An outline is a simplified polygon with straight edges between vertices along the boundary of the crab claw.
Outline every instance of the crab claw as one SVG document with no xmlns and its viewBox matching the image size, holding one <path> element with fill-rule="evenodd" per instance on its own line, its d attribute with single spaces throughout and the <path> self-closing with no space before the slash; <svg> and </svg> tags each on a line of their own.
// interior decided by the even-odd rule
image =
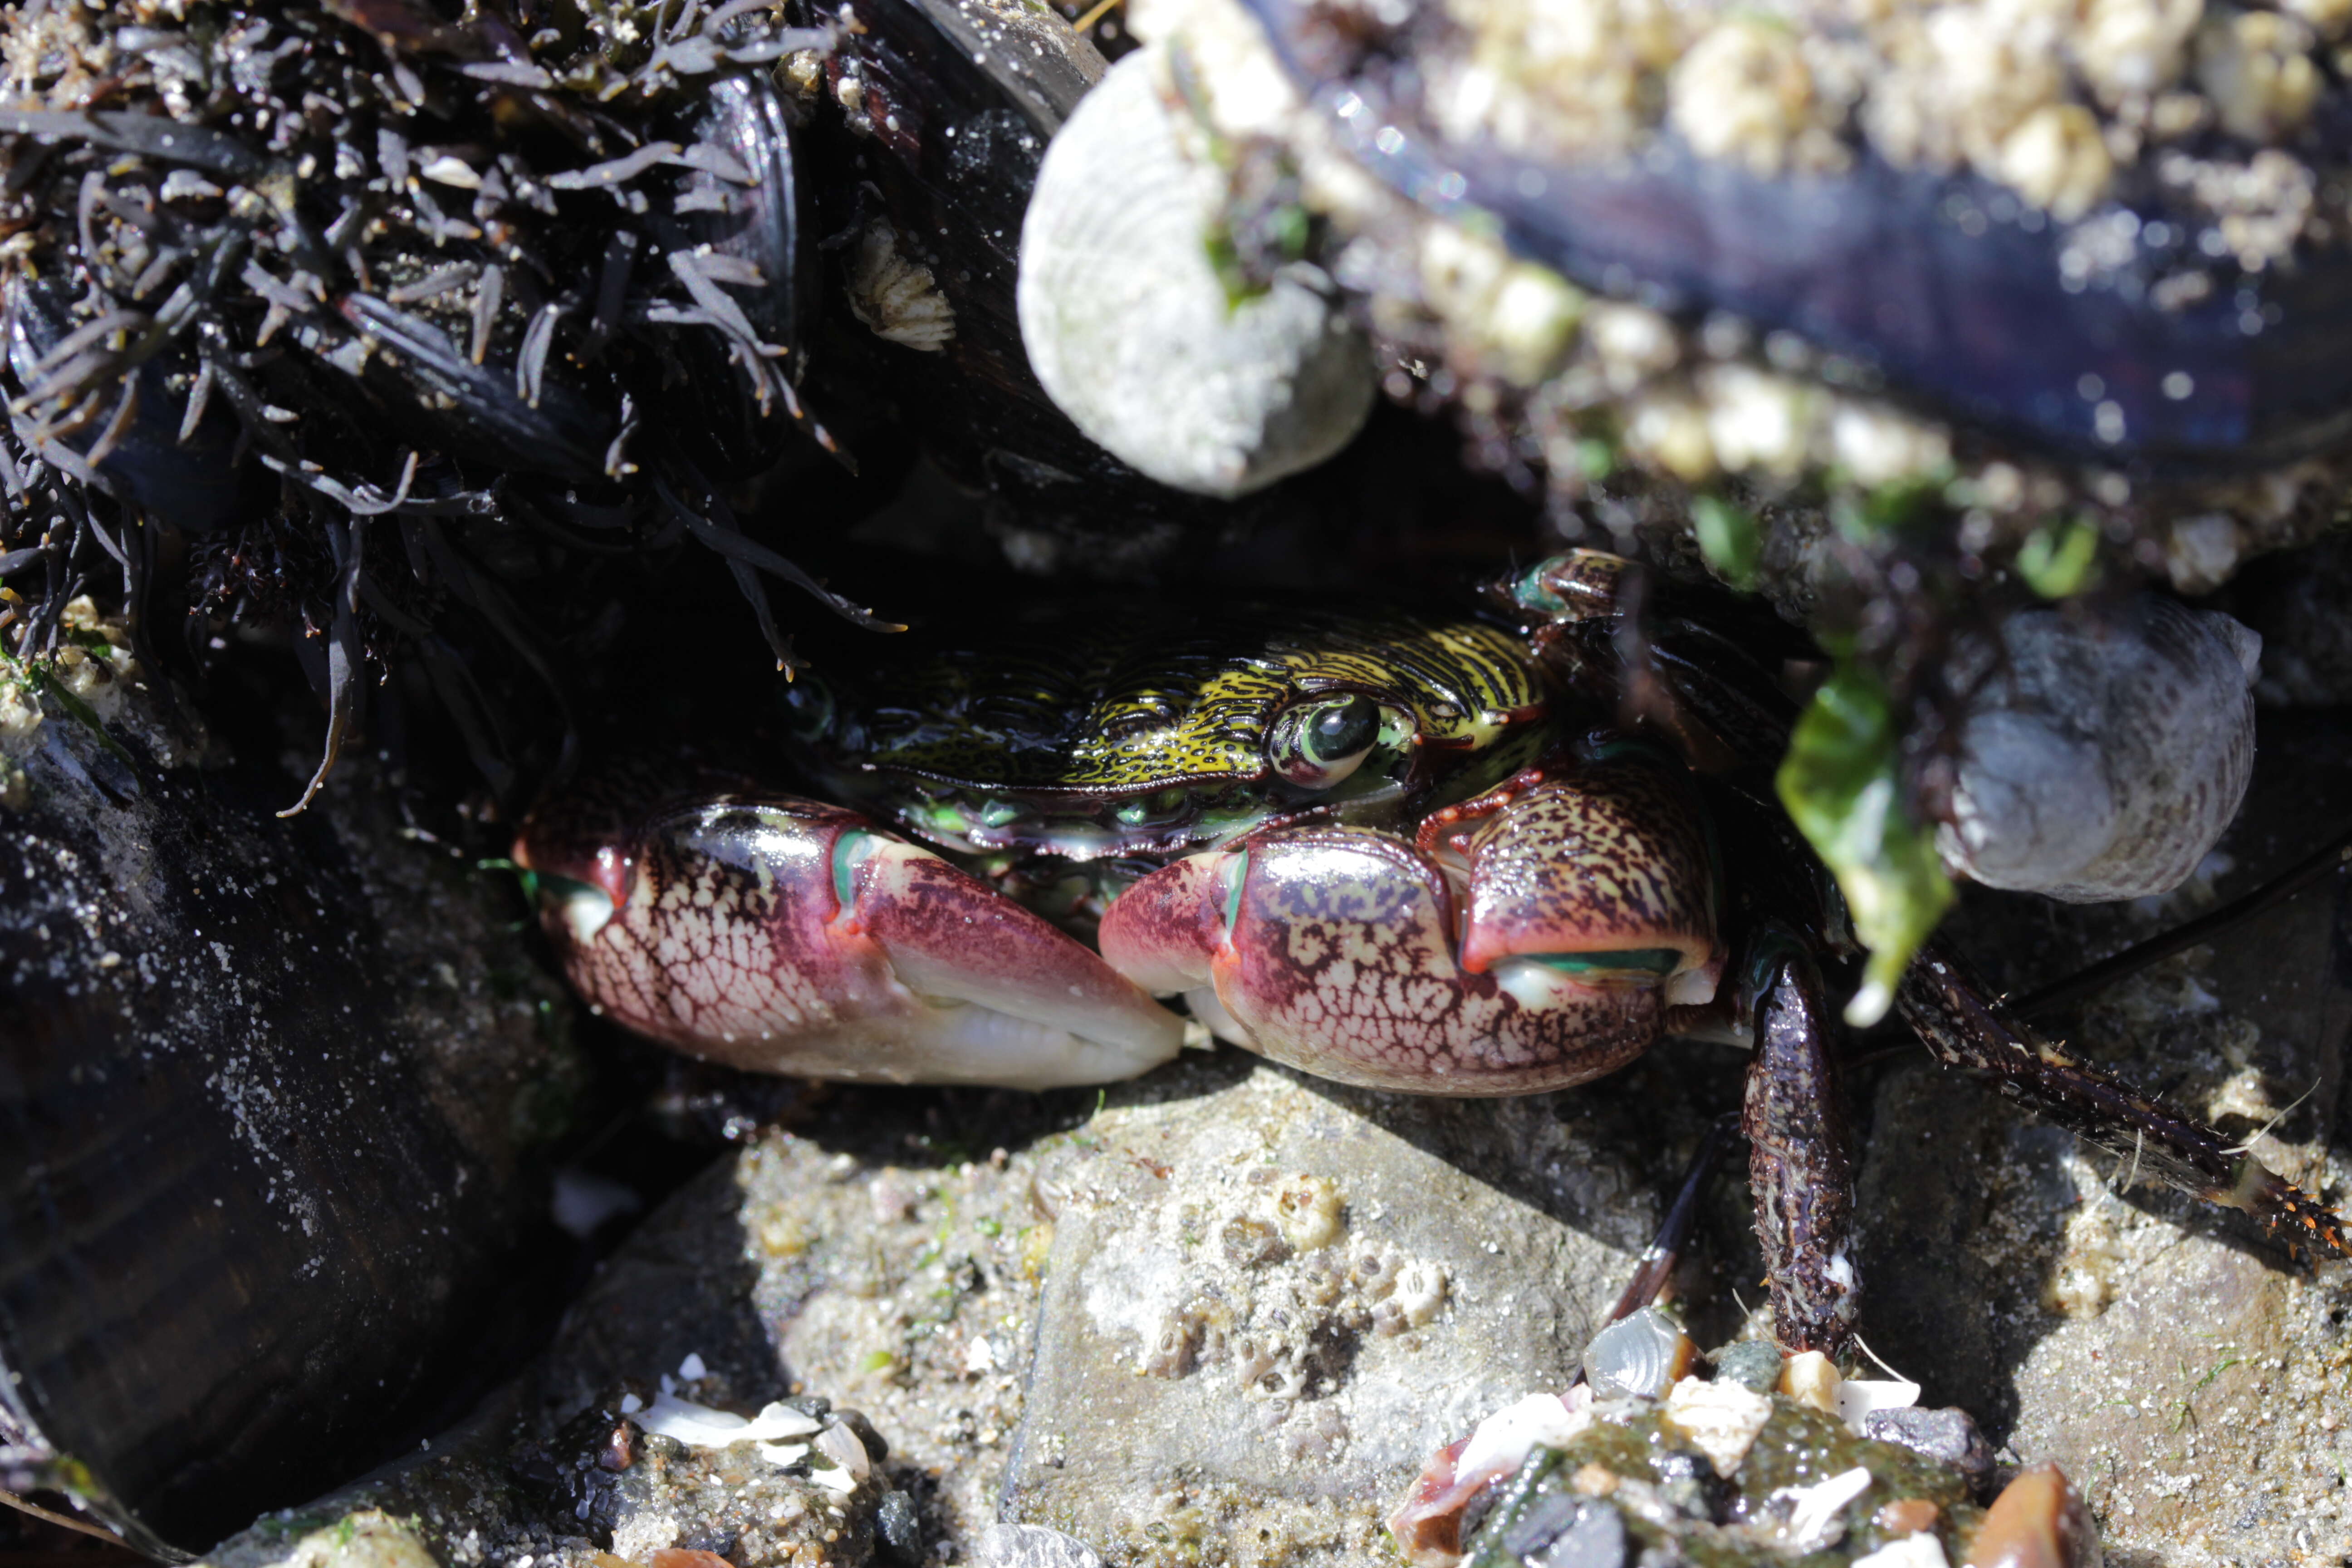
<svg viewBox="0 0 2352 1568">
<path fill-rule="evenodd" d="M 1155 994 L 1183 993 L 1192 1010 L 1223 1037 L 1317 1075 L 1378 1088 L 1456 1095 L 1515 1094 L 1572 1086 L 1614 1070 L 1647 1047 L 1659 1033 L 1666 1005 L 1710 998 L 1720 969 L 1704 837 L 1667 789 L 1609 778 L 1542 783 L 1505 801 L 1434 856 L 1384 833 L 1330 826 L 1283 828 L 1168 866 L 1129 889 L 1106 912 L 1098 941 L 1113 966 Z M 1466 897 L 1456 899 L 1446 870 L 1466 861 Z"/>
<path fill-rule="evenodd" d="M 1185 1026 L 1080 943 L 936 856 L 882 832 L 857 814 L 788 795 L 729 795 L 657 810 L 632 826 L 613 811 L 538 813 L 525 825 L 513 856 L 541 884 L 543 922 L 575 988 L 601 1012 L 631 1029 L 691 1053 L 740 1068 L 840 1079 L 979 1083 L 1032 1089 L 1109 1081 L 1141 1073 L 1177 1054 Z"/>
</svg>

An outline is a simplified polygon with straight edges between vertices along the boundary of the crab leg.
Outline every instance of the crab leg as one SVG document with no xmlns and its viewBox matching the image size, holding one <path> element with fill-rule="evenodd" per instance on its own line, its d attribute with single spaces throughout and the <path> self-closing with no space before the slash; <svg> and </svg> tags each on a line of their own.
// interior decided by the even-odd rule
<svg viewBox="0 0 2352 1568">
<path fill-rule="evenodd" d="M 1530 1092 L 1583 1082 L 1623 1065 L 1655 1039 L 1667 1003 L 1706 1000 L 1719 973 L 1704 840 L 1679 800 L 1626 770 L 1534 783 L 1480 815 L 1442 823 L 1451 836 L 1428 854 L 1388 834 L 1328 825 L 1279 829 L 1169 866 L 1129 889 L 1107 911 L 1098 940 L 1110 963 L 1154 994 L 1184 993 L 1192 1011 L 1224 1038 L 1323 1077 L 1424 1094 L 1489 1095 Z M 1448 868 L 1465 884 L 1457 900 Z"/>
<path fill-rule="evenodd" d="M 1756 1043 L 1747 1079 L 1742 1130 L 1750 1141 L 1750 1180 L 1759 1237 L 1774 1310 L 1776 1339 L 1788 1351 L 1821 1351 L 1835 1361 L 1845 1352 L 1858 1303 L 1858 1281 L 1853 1266 L 1853 1162 L 1827 1047 L 1827 1016 L 1820 979 L 1810 959 L 1790 940 L 1783 946 L 1768 932 L 1762 940 L 1772 946 L 1756 968 L 1761 979 L 1754 1004 Z"/>
<path fill-rule="evenodd" d="M 596 1008 L 635 1031 L 730 1066 L 834 1079 L 1045 1087 L 1123 1079 L 1175 1056 L 1184 1026 L 1074 939 L 935 856 L 883 832 L 857 814 L 787 795 L 726 795 L 656 813 L 634 826 L 538 816 L 526 825 L 514 858 L 541 879 L 543 921 L 574 986 Z"/>
<path fill-rule="evenodd" d="M 1634 1272 L 1606 1319 L 1612 1323 L 1629 1316 L 1654 1301 L 1672 1277 L 1695 1228 L 1701 1202 L 1713 1181 L 1738 1122 L 1728 1115 L 1717 1119 L 1709 1127 L 1654 1237 L 1640 1257 Z"/>
<path fill-rule="evenodd" d="M 2246 1211 L 2288 1240 L 2336 1257 L 2352 1257 L 2341 1217 L 2211 1129 L 2153 1101 L 2094 1068 L 2073 1061 L 2042 1036 L 1986 1000 L 1992 993 L 1947 945 L 1932 940 L 1913 963 L 1897 994 L 1897 1006 L 1906 1021 L 1941 1062 L 1989 1073 L 2001 1095 L 2170 1184 L 2210 1203 Z"/>
</svg>

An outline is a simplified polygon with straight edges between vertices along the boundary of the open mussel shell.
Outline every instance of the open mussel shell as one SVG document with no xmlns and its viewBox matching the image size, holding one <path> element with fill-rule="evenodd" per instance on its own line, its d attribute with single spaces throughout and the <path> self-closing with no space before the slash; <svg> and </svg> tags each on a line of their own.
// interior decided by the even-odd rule
<svg viewBox="0 0 2352 1568">
<path fill-rule="evenodd" d="M 2337 448 L 2352 427 L 2352 243 L 2319 224 L 2296 231 L 2292 194 L 2277 210 L 2287 237 L 2254 240 L 2217 184 L 2230 171 L 2296 189 L 2340 176 L 2341 86 L 2318 85 L 2260 127 L 2217 77 L 2228 44 L 2189 34 L 2160 42 L 2192 66 L 2142 61 L 2202 129 L 2140 128 L 2137 159 L 2112 161 L 2098 143 L 2096 113 L 2061 94 L 1980 163 L 2011 179 L 1928 155 L 1899 167 L 1853 126 L 1805 127 L 1834 150 L 1815 167 L 1771 166 L 1772 127 L 1702 150 L 1669 111 L 1656 127 L 1595 138 L 1591 152 L 1543 147 L 1557 126 L 1528 130 L 1520 146 L 1445 126 L 1480 114 L 1437 100 L 1450 89 L 1426 53 L 1445 22 L 1435 5 L 1402 8 L 1367 29 L 1362 12 L 1294 0 L 1246 0 L 1289 71 L 1364 169 L 1439 216 L 1499 231 L 1512 249 L 1590 289 L 1696 321 L 1726 311 L 1760 337 L 1785 332 L 1838 365 L 1837 384 L 1883 391 L 2032 450 L 2167 476 L 2213 478 Z M 2304 30 L 2273 50 L 2279 70 L 2304 68 L 2325 48 Z M 1788 89 L 1822 102 L 1847 89 L 1901 95 L 1899 83 L 1841 89 L 1820 74 Z M 1714 40 L 1702 16 L 1684 43 L 1675 76 Z M 1727 8 L 1716 33 L 1748 25 Z M 1818 62 L 1792 37 L 1787 55 Z M 2207 31 L 2231 21 L 2216 8 Z"/>
<path fill-rule="evenodd" d="M 62 1489 L 141 1550 L 167 1559 L 201 1551 L 266 1510 L 296 1505 L 404 1449 L 458 1413 L 555 1312 L 515 1252 L 545 1222 L 545 1153 L 582 1085 L 552 984 L 535 975 L 487 878 L 404 830 L 396 802 L 346 770 L 304 816 L 279 818 L 289 779 L 268 766 L 161 767 L 137 734 L 161 729 L 111 720 L 108 739 L 53 710 L 22 763 L 28 799 L 0 817 L 0 1454 L 15 1484 Z"/>
</svg>

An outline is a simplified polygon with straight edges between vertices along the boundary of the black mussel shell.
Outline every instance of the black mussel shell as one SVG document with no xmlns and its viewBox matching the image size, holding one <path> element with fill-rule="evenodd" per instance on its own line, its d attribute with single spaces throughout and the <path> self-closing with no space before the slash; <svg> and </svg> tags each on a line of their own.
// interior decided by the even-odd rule
<svg viewBox="0 0 2352 1568">
<path fill-rule="evenodd" d="M 698 167 L 683 171 L 674 192 L 671 215 L 656 214 L 649 226 L 666 251 L 700 247 L 749 263 L 759 271 L 761 284 L 730 290 L 760 340 L 786 351 L 776 371 L 789 384 L 804 375 L 808 327 L 815 304 L 805 186 L 795 160 L 794 132 L 783 101 L 766 77 L 726 78 L 712 84 L 680 140 L 722 150 L 757 179 L 748 190 Z M 666 345 L 674 372 L 646 395 L 665 406 L 665 419 L 706 470 L 721 479 L 747 476 L 768 468 L 782 456 L 795 431 L 790 393 L 781 386 L 758 386 L 711 333 L 681 334 Z"/>
<path fill-rule="evenodd" d="M 413 441 L 509 472 L 587 482 L 603 477 L 607 448 L 618 430 L 617 400 L 607 388 L 560 372 L 543 378 L 531 400 L 518 392 L 516 365 L 493 360 L 478 364 L 438 327 L 371 295 L 353 292 L 337 300 L 337 310 L 354 331 L 373 345 L 357 379 L 391 422 Z"/>
<path fill-rule="evenodd" d="M 479 883 L 439 851 L 404 835 L 394 802 L 354 786 L 293 821 L 279 818 L 289 781 L 269 767 L 157 770 L 137 742 L 115 750 L 54 714 L 29 764 L 34 797 L 8 816 L 0 896 L 0 1436 L 48 1483 L 70 1487 L 141 1550 L 170 1558 L 201 1552 L 267 1510 L 299 1505 L 438 1431 L 551 1326 L 563 1269 L 521 1268 L 516 1251 L 546 1226 L 547 1163 L 583 1084 L 553 999 Z"/>
<path fill-rule="evenodd" d="M 129 422 L 95 467 L 90 480 L 123 500 L 193 532 L 214 530 L 252 511 L 256 501 L 252 485 L 236 462 L 236 429 L 226 412 L 215 406 L 183 437 L 185 389 L 195 370 L 184 354 L 148 360 L 135 372 L 138 400 Z M 70 296 L 58 279 L 11 274 L 0 281 L 0 331 L 5 331 L 6 368 L 17 386 L 37 384 L 61 341 L 71 331 Z M 106 422 L 100 419 L 62 443 L 69 452 L 85 457 L 98 447 Z"/>
</svg>

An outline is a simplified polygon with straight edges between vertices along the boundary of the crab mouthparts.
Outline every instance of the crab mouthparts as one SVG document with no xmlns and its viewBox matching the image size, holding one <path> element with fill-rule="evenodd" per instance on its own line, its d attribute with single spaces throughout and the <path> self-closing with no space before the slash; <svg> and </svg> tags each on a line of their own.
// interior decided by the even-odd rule
<svg viewBox="0 0 2352 1568">
<path fill-rule="evenodd" d="M 934 841 L 962 851 L 1041 849 L 1077 861 L 1122 853 L 1214 845 L 1261 823 L 1284 809 L 1286 791 L 1260 781 L 1217 781 L 1113 796 L 1034 795 L 967 788 L 929 790 L 900 809 L 905 824 Z"/>
</svg>

